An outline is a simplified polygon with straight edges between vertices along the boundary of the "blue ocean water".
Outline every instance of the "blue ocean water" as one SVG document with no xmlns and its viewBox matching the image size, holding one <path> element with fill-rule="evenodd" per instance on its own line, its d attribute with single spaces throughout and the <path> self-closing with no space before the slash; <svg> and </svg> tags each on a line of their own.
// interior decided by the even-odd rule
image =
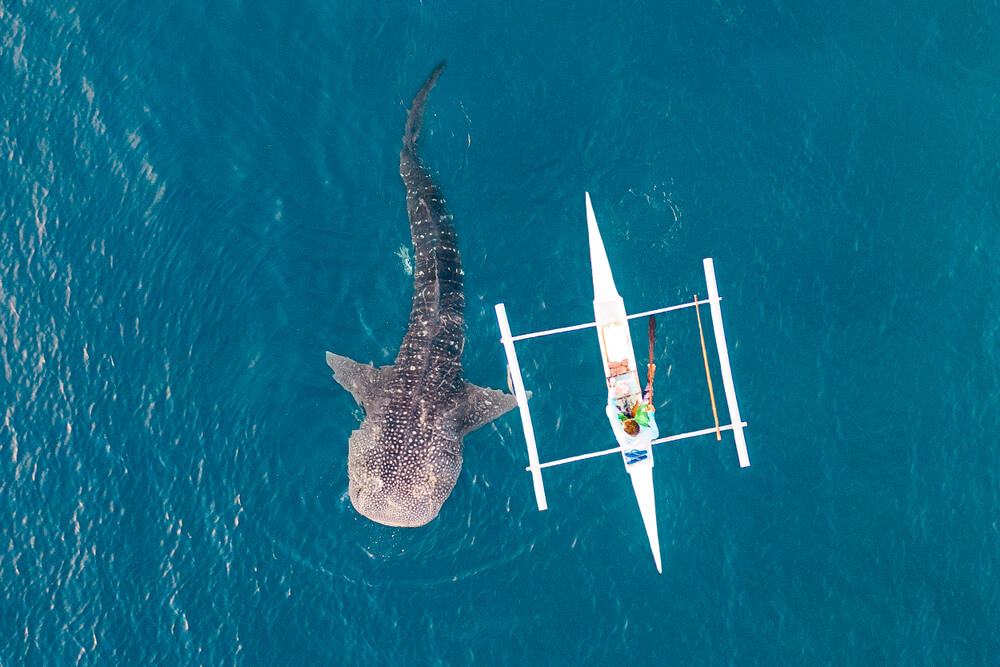
<svg viewBox="0 0 1000 667">
<path fill-rule="evenodd" d="M 1000 251 L 1000 7 L 996 2 L 834 3 L 804 7 L 781 2 L 584 3 L 288 2 L 48 3 L 0 0 L 0 88 L 4 197 L 0 215 L 0 352 L 4 371 L 0 461 L 0 660 L 2 665 L 651 664 L 995 664 L 1000 650 L 1000 475 L 998 471 L 1000 292 L 995 269 Z M 506 302 L 515 333 L 587 321 L 592 316 L 582 192 L 590 190 L 626 306 L 635 312 L 686 299 L 704 287 L 700 258 L 714 256 L 752 466 L 741 471 L 730 438 L 660 446 L 655 471 L 664 572 L 656 574 L 627 479 L 613 457 L 547 472 L 550 511 L 537 512 L 515 413 L 466 437 L 464 473 L 438 519 L 421 529 L 391 529 L 360 518 L 347 500 L 346 441 L 363 414 L 323 364 L 326 349 L 378 364 L 391 363 L 404 332 L 411 291 L 408 232 L 398 158 L 406 106 L 434 63 L 450 61 L 429 102 L 424 152 L 454 215 L 467 275 L 466 376 L 474 382 L 503 388 L 506 376 L 492 304 Z M 592 332 L 520 347 L 545 460 L 609 447 Z M 666 433 L 710 424 L 696 321 L 686 312 L 659 320 L 658 422 Z"/>
</svg>

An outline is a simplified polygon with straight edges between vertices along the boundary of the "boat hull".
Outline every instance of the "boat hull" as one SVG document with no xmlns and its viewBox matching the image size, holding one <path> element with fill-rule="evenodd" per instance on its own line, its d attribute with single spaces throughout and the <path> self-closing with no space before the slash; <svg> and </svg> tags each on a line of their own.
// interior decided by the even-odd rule
<svg viewBox="0 0 1000 667">
<path fill-rule="evenodd" d="M 615 403 L 618 410 L 626 411 L 642 400 L 642 391 L 624 303 L 617 291 L 588 193 L 586 203 L 593 280 L 595 297 L 594 304 L 595 318 L 608 391 L 615 396 Z M 648 445 L 622 450 L 623 463 L 630 477 L 657 569 L 662 573 L 655 506 L 655 497 L 652 470 L 654 464 L 652 446 Z"/>
</svg>

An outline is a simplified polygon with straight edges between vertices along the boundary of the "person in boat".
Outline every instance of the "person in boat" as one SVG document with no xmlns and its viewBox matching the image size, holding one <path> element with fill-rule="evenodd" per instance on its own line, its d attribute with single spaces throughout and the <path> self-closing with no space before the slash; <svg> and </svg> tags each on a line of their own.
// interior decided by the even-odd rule
<svg viewBox="0 0 1000 667">
<path fill-rule="evenodd" d="M 650 315 L 648 328 L 649 348 L 649 362 L 647 366 L 647 384 L 642 396 L 642 400 L 633 404 L 623 400 L 624 408 L 620 408 L 618 402 L 633 393 L 638 387 L 634 380 L 628 377 L 628 359 L 609 363 L 609 369 L 621 373 L 610 382 L 608 403 L 606 411 L 617 440 L 625 455 L 627 465 L 646 459 L 651 453 L 651 442 L 660 436 L 655 420 L 655 409 L 652 402 L 654 377 L 656 368 L 654 358 L 655 319 Z"/>
<path fill-rule="evenodd" d="M 652 441 L 659 437 L 658 428 L 655 419 L 655 410 L 651 401 L 651 393 L 648 386 L 642 401 L 627 407 L 623 410 L 618 407 L 617 402 L 621 395 L 621 390 L 628 391 L 627 387 L 620 388 L 614 384 L 609 391 L 609 398 L 606 412 L 619 445 L 628 452 L 633 450 L 648 451 Z M 641 460 L 643 456 L 634 460 Z"/>
</svg>

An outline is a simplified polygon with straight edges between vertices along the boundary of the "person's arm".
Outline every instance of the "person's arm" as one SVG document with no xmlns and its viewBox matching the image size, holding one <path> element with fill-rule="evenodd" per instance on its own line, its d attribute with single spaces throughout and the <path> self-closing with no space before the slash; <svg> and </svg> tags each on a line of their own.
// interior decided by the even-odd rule
<svg viewBox="0 0 1000 667">
<path fill-rule="evenodd" d="M 649 425 L 648 428 L 651 434 L 650 441 L 657 439 L 659 435 L 658 427 L 655 420 L 655 411 L 651 411 L 647 413 L 649 421 Z"/>
</svg>

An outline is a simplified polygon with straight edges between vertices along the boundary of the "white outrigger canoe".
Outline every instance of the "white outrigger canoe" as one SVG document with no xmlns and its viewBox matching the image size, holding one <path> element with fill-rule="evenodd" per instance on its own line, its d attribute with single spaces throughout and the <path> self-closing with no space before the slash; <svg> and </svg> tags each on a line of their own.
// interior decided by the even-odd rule
<svg viewBox="0 0 1000 667">
<path fill-rule="evenodd" d="M 740 416 L 728 353 L 713 262 L 710 257 L 703 260 L 709 298 L 631 315 L 626 314 L 623 300 L 617 290 L 588 192 L 585 197 L 593 281 L 595 322 L 514 336 L 511 332 L 504 304 L 500 303 L 495 306 L 503 346 L 506 354 L 512 387 L 518 404 L 527 446 L 529 464 L 527 469 L 532 475 L 536 500 L 540 511 L 548 509 L 541 473 L 542 469 L 619 452 L 630 477 L 657 569 L 662 573 L 655 504 L 652 445 L 713 434 L 720 440 L 722 431 L 733 431 L 740 467 L 750 466 L 743 429 L 747 426 Z M 597 331 L 605 375 L 606 389 L 618 388 L 616 402 L 620 408 L 642 399 L 642 390 L 628 323 L 632 319 L 703 305 L 710 305 L 713 327 L 730 419 L 730 425 L 720 426 L 716 416 L 715 427 L 658 438 L 647 447 L 618 447 L 544 463 L 540 462 L 528 405 L 528 400 L 514 346 L 516 341 L 595 327 Z M 702 345 L 711 393 L 711 381 L 703 339 Z"/>
</svg>

